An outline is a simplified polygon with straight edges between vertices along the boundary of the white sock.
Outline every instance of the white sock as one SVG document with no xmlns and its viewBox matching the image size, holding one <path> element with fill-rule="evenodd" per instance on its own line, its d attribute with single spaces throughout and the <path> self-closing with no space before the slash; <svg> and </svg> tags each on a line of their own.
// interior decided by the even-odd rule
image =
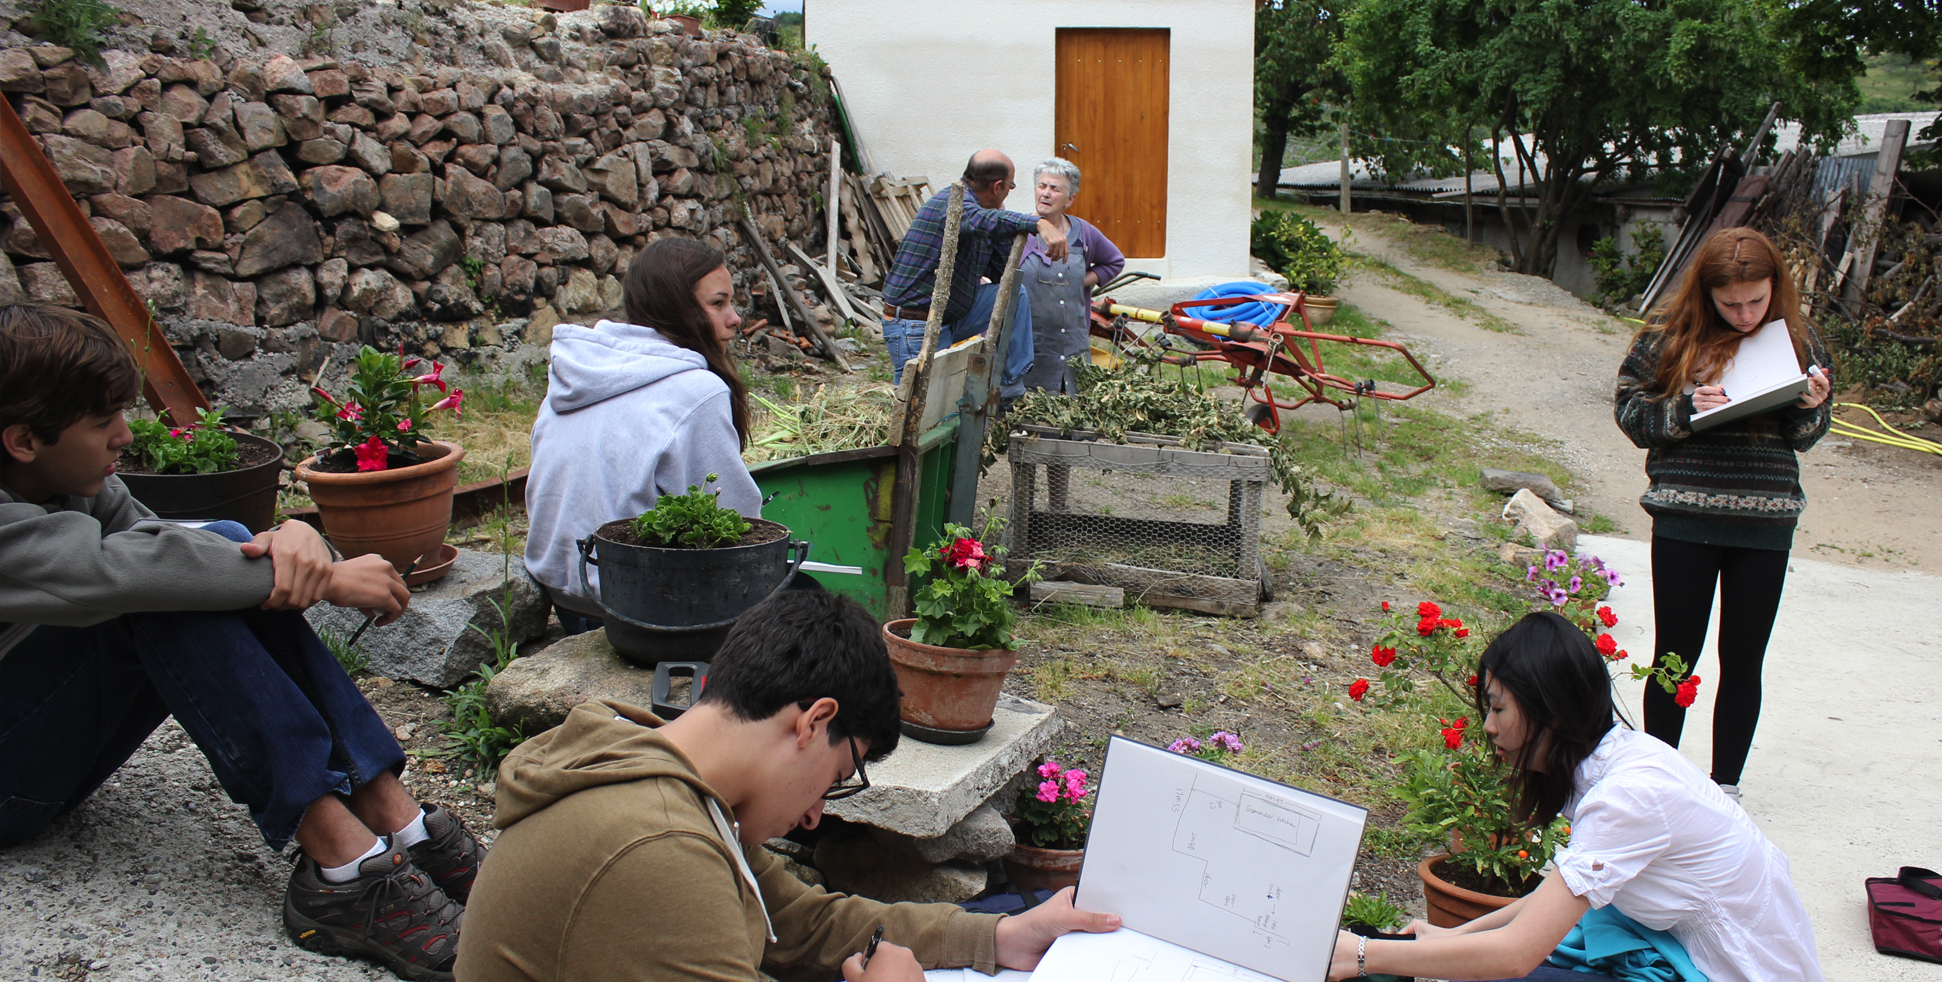
<svg viewBox="0 0 1942 982">
<path fill-rule="evenodd" d="M 388 849 L 384 838 L 377 838 L 369 849 L 351 862 L 337 867 L 320 867 L 320 876 L 326 883 L 341 884 L 350 882 L 358 877 L 358 868 L 365 860 L 385 853 Z"/>
<path fill-rule="evenodd" d="M 425 816 L 422 809 L 412 822 L 392 835 L 392 839 L 398 849 L 406 849 L 428 839 L 429 835 L 425 822 Z"/>
</svg>

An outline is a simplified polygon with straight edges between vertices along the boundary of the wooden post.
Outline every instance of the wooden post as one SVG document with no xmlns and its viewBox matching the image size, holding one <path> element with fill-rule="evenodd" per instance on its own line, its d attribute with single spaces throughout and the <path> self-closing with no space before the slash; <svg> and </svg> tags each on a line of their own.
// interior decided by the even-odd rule
<svg viewBox="0 0 1942 982">
<path fill-rule="evenodd" d="M 19 117 L 8 99 L 0 97 L 0 183 L 31 225 L 41 245 L 45 247 L 90 313 L 106 321 L 125 341 L 141 370 L 144 397 L 158 414 L 179 425 L 196 421 L 195 410 L 208 408 L 208 402 L 189 375 L 143 301 L 134 290 Z"/>
<path fill-rule="evenodd" d="M 826 203 L 827 223 L 827 267 L 832 278 L 836 277 L 838 270 L 840 201 L 842 184 L 841 143 L 833 138 L 830 156 L 831 161 Z"/>
<path fill-rule="evenodd" d="M 950 185 L 943 239 L 924 341 L 914 365 L 904 375 L 905 406 L 903 419 L 890 436 L 898 449 L 896 481 L 892 501 L 892 521 L 885 572 L 886 609 L 892 618 L 902 618 L 909 609 L 909 589 L 902 559 L 912 544 L 921 473 L 921 453 L 918 443 L 928 388 L 928 375 L 951 290 L 966 190 L 961 180 Z"/>
<path fill-rule="evenodd" d="M 1866 288 L 1871 277 L 1880 235 L 1880 229 L 1895 189 L 1896 179 L 1910 128 L 1909 120 L 1890 120 L 1887 124 L 1868 193 L 1862 205 L 1859 225 L 1865 232 L 1866 238 L 1858 246 L 1851 244 L 1849 251 L 1855 259 L 1842 296 L 1845 301 L 1858 304 L 1864 300 Z"/>
<path fill-rule="evenodd" d="M 1029 233 L 1016 234 L 1005 270 L 998 286 L 999 297 L 987 328 L 983 352 L 973 357 L 966 373 L 964 392 L 959 404 L 959 426 L 953 478 L 947 512 L 949 521 L 968 526 L 975 518 L 979 466 L 987 426 L 996 413 L 1018 289 L 1017 275 Z"/>
<path fill-rule="evenodd" d="M 1339 125 L 1340 148 L 1341 152 L 1340 171 L 1339 209 L 1345 220 L 1352 210 L 1351 185 L 1352 175 L 1349 150 L 1349 126 L 1345 120 Z"/>
</svg>

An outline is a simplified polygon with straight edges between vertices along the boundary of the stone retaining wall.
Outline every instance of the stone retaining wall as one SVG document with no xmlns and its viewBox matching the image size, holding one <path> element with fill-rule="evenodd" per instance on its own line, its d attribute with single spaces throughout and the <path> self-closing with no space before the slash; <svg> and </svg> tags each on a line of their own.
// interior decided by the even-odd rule
<svg viewBox="0 0 1942 982">
<path fill-rule="evenodd" d="M 523 57 L 507 67 L 401 69 L 330 58 L 203 58 L 109 50 L 103 67 L 88 66 L 65 49 L 41 46 L 0 50 L 0 91 L 23 94 L 23 116 L 116 260 L 153 309 L 206 394 L 246 416 L 304 405 L 308 383 L 339 371 L 360 343 L 394 345 L 464 363 L 486 348 L 547 340 L 555 320 L 618 307 L 621 274 L 635 252 L 657 236 L 698 236 L 728 251 L 740 284 L 757 265 L 733 224 L 743 207 L 771 241 L 816 239 L 830 128 L 822 82 L 789 55 L 732 32 L 690 39 L 628 7 L 607 6 L 503 30 L 505 42 L 521 38 Z M 0 303 L 22 298 L 78 306 L 72 291 L 13 202 L 0 200 Z"/>
</svg>

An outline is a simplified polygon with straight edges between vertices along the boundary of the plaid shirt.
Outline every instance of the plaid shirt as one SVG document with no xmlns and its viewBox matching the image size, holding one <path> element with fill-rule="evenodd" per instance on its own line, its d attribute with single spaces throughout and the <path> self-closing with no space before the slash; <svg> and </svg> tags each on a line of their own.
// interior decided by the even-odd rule
<svg viewBox="0 0 1942 982">
<path fill-rule="evenodd" d="M 980 207 L 968 187 L 965 192 L 956 264 L 944 323 L 953 323 L 970 311 L 981 276 L 996 282 L 1002 277 L 1014 234 L 1035 231 L 1037 216 Z M 884 302 L 899 307 L 929 309 L 943 241 L 949 198 L 949 187 L 930 198 L 915 216 L 898 249 L 885 282 Z"/>
</svg>

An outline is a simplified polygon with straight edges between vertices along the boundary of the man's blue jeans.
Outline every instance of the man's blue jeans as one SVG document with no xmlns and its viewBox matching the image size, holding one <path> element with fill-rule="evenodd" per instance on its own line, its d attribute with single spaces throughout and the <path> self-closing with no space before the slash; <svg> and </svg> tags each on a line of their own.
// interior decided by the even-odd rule
<svg viewBox="0 0 1942 982">
<path fill-rule="evenodd" d="M 1023 394 L 1023 378 L 1032 366 L 1034 359 L 1030 306 L 1021 285 L 1014 309 L 1013 322 L 1008 330 L 1008 344 L 1001 384 L 1001 397 L 1012 398 Z M 941 325 L 937 346 L 939 351 L 967 338 L 984 333 L 988 327 L 998 295 L 998 285 L 987 283 L 979 286 L 972 309 L 958 320 Z M 900 383 L 904 364 L 922 351 L 926 321 L 919 319 L 886 319 L 883 323 L 883 333 L 892 362 L 896 382 Z"/>
<path fill-rule="evenodd" d="M 384 771 L 401 772 L 404 756 L 392 733 L 298 612 L 251 610 L 128 614 L 87 628 L 40 626 L 0 659 L 0 847 L 23 841 L 83 801 L 126 761 L 155 728 L 172 714 L 201 749 L 231 799 L 247 806 L 268 844 L 280 850 L 292 837 L 310 804 L 327 793 L 348 793 Z M 249 535 L 239 527 L 212 530 L 247 542 Z"/>
</svg>

